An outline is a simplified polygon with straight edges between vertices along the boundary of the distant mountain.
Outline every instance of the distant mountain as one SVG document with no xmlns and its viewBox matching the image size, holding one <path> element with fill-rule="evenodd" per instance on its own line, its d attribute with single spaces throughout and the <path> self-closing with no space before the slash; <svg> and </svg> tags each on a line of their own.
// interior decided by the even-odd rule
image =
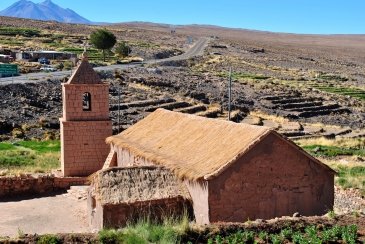
<svg viewBox="0 0 365 244">
<path fill-rule="evenodd" d="M 16 17 L 48 21 L 56 21 L 66 23 L 93 24 L 92 22 L 82 17 L 72 10 L 67 8 L 65 9 L 57 5 L 50 0 L 47 0 L 43 2 L 36 4 L 31 1 L 25 0 L 20 0 L 4 10 L 0 12 L 0 16 Z"/>
</svg>

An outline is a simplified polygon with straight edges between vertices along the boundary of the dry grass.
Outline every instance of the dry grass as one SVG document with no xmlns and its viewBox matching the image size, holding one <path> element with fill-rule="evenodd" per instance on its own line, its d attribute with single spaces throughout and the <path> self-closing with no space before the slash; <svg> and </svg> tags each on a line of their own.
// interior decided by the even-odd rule
<svg viewBox="0 0 365 244">
<path fill-rule="evenodd" d="M 267 128 L 235 123 L 222 120 L 204 118 L 197 116 L 173 112 L 161 109 L 158 109 L 143 120 L 118 135 L 107 138 L 107 142 L 128 150 L 139 156 L 143 157 L 149 161 L 166 167 L 172 170 L 180 178 L 187 178 L 193 180 L 212 177 L 224 170 L 231 163 L 248 150 L 259 140 L 270 132 Z"/>
<path fill-rule="evenodd" d="M 187 190 L 184 185 L 180 183 L 174 174 L 170 171 L 160 167 L 152 166 L 143 166 L 145 167 L 137 166 L 139 167 L 115 168 L 115 167 L 97 172 L 94 176 L 93 185 L 95 188 L 95 195 L 101 202 L 101 204 L 116 204 L 121 203 L 161 199 L 180 196 L 186 198 L 190 198 Z"/>
<path fill-rule="evenodd" d="M 326 146 L 333 146 L 345 148 L 365 148 L 365 138 L 345 138 L 327 139 L 323 137 L 318 138 L 300 139 L 295 141 L 298 145 L 303 146 L 317 145 Z"/>
<path fill-rule="evenodd" d="M 274 115 L 270 115 L 258 110 L 254 111 L 252 111 L 251 110 L 250 115 L 254 117 L 258 117 L 263 119 L 273 121 L 279 123 L 279 124 L 288 123 L 289 121 L 288 119 L 283 117 Z"/>
</svg>

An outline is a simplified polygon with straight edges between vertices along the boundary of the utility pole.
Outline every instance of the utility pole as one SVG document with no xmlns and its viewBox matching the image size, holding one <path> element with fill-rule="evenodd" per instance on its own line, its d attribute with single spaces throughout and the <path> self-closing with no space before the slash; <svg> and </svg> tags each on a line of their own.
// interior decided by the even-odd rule
<svg viewBox="0 0 365 244">
<path fill-rule="evenodd" d="M 231 104 L 232 88 L 232 68 L 231 66 L 229 72 L 229 76 L 228 93 L 228 119 L 230 122 L 231 118 Z"/>
<path fill-rule="evenodd" d="M 119 85 L 118 88 L 118 133 L 120 133 L 120 112 L 122 111 L 120 111 L 121 95 L 121 90 Z"/>
</svg>

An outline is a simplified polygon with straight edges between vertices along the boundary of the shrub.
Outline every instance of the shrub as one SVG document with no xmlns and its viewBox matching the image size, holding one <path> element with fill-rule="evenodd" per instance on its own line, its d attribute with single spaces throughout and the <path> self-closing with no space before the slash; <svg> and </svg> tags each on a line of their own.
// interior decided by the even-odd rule
<svg viewBox="0 0 365 244">
<path fill-rule="evenodd" d="M 57 244 L 62 242 L 58 239 L 58 237 L 54 235 L 48 234 L 49 235 L 44 235 L 40 237 L 37 241 L 37 244 Z"/>
<path fill-rule="evenodd" d="M 24 131 L 20 128 L 15 128 L 12 130 L 12 134 L 13 138 L 23 138 L 24 136 Z"/>
<path fill-rule="evenodd" d="M 105 229 L 103 230 L 101 230 L 98 234 L 98 239 L 100 243 L 105 244 L 117 244 L 121 242 L 121 236 L 122 236 L 121 232 L 115 230 L 111 230 Z"/>
<path fill-rule="evenodd" d="M 131 47 L 127 46 L 126 42 L 120 42 L 120 44 L 119 42 L 115 48 L 115 52 L 118 56 L 124 58 L 122 57 L 126 57 L 129 56 L 130 52 L 130 48 Z"/>
<path fill-rule="evenodd" d="M 66 70 L 71 70 L 73 66 L 72 62 L 70 61 L 65 61 L 63 64 L 63 69 Z"/>
</svg>

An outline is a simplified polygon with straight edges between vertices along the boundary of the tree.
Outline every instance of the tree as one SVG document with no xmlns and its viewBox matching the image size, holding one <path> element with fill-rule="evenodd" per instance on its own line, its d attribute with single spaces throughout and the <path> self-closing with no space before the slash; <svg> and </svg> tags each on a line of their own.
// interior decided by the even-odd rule
<svg viewBox="0 0 365 244">
<path fill-rule="evenodd" d="M 115 53 L 119 56 L 122 57 L 127 57 L 130 53 L 130 48 L 131 47 L 127 46 L 126 42 L 123 41 L 123 42 L 118 43 L 115 49 Z"/>
<path fill-rule="evenodd" d="M 109 31 L 105 29 L 99 29 L 95 31 L 90 35 L 90 42 L 98 49 L 102 50 L 103 54 L 103 59 L 105 63 L 105 52 L 110 49 L 113 48 L 116 42 L 116 38 L 114 34 Z"/>
</svg>

